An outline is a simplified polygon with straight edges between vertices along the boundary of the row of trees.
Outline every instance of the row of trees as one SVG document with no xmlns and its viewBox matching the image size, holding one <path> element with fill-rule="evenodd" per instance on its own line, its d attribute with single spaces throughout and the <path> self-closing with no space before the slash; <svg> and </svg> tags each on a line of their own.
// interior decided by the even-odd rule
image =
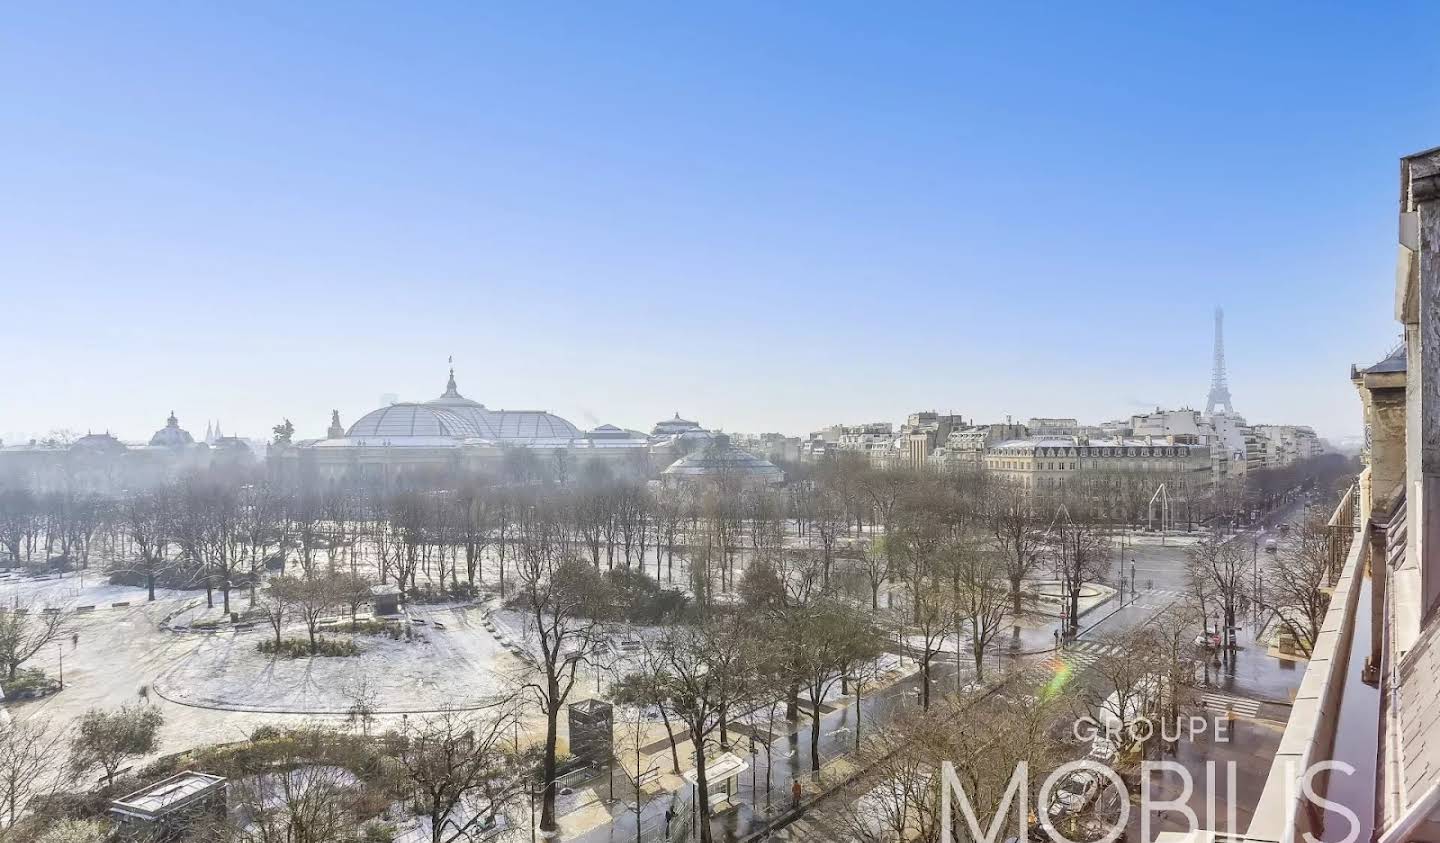
<svg viewBox="0 0 1440 843">
<path fill-rule="evenodd" d="M 397 800 L 424 818 L 431 843 L 458 843 L 496 826 L 503 815 L 514 810 L 532 786 L 533 754 L 511 738 L 518 716 L 515 697 L 499 699 L 479 713 L 445 710 L 416 720 L 405 728 L 371 737 L 314 725 L 288 730 L 260 726 L 249 740 L 199 750 L 197 760 L 208 771 L 228 777 L 227 812 L 195 812 L 175 819 L 186 839 L 250 843 L 331 843 L 338 840 L 359 840 L 366 823 Z M 94 824 L 84 815 L 100 809 L 119 790 L 162 778 L 173 770 L 163 765 L 127 776 L 126 765 L 155 752 L 163 720 L 157 708 L 143 704 L 89 711 L 69 730 L 37 718 L 0 727 L 0 840 L 106 840 L 103 824 Z M 100 772 L 99 801 L 71 794 L 69 781 Z M 64 839 L 58 830 L 77 836 Z"/>
<path fill-rule="evenodd" d="M 1188 553 L 1187 572 L 1191 594 L 1204 620 L 1215 616 L 1223 650 L 1229 651 L 1235 647 L 1234 631 L 1247 612 L 1274 623 L 1295 642 L 1302 655 L 1309 655 L 1328 609 L 1332 572 L 1331 535 L 1324 510 L 1317 508 L 1308 511 L 1297 526 L 1282 539 L 1273 552 L 1262 553 L 1258 538 L 1210 536 Z"/>
</svg>

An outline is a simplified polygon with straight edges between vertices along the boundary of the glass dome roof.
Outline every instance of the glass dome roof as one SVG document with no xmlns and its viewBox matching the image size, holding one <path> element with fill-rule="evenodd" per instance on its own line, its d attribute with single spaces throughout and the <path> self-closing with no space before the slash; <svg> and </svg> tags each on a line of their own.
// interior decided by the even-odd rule
<svg viewBox="0 0 1440 843">
<path fill-rule="evenodd" d="M 675 478 L 696 478 L 722 476 L 729 476 L 770 483 L 784 482 L 784 472 L 769 461 L 743 450 L 722 437 L 717 437 L 710 445 L 680 458 L 664 470 L 664 476 Z"/>
<path fill-rule="evenodd" d="M 348 437 L 396 438 L 401 437 L 442 437 L 465 438 L 480 436 L 479 432 L 469 420 L 447 409 L 412 403 L 398 403 L 369 412 L 350 426 L 346 433 Z"/>
<path fill-rule="evenodd" d="M 411 436 L 467 438 L 481 438 L 501 442 L 525 442 L 537 440 L 568 440 L 582 438 L 581 431 L 566 419 L 541 411 L 519 411 L 491 410 L 459 393 L 452 368 L 445 393 L 435 399 L 423 403 L 399 403 L 373 411 L 356 421 L 346 432 L 346 437 L 374 437 L 390 439 Z"/>
</svg>

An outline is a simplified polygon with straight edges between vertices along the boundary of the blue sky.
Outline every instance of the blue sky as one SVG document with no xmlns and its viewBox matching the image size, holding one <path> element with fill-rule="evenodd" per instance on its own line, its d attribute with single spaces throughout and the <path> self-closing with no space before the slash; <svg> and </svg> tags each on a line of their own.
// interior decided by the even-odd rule
<svg viewBox="0 0 1440 843">
<path fill-rule="evenodd" d="M 1231 387 L 1238 409 L 1253 421 L 1309 423 L 1330 436 L 1359 432 L 1358 405 L 1346 376 L 1349 362 L 1379 359 L 1399 335 L 1391 314 L 1399 156 L 1440 143 L 1432 6 L 1296 4 L 660 4 L 45 4 L 8 9 L 0 21 L 0 433 L 37 433 L 61 426 L 147 436 L 172 408 L 194 432 L 216 417 L 232 432 L 258 435 L 287 415 L 304 435 L 320 435 L 334 407 L 349 423 L 389 393 L 420 400 L 440 393 L 452 353 L 463 392 L 494 407 L 550 409 L 578 423 L 645 427 L 673 411 L 728 430 L 805 432 L 833 422 L 890 419 L 931 407 L 981 419 L 1066 414 L 1097 422 L 1156 405 L 1202 404 L 1208 387 L 1211 308 L 1226 306 Z"/>
</svg>

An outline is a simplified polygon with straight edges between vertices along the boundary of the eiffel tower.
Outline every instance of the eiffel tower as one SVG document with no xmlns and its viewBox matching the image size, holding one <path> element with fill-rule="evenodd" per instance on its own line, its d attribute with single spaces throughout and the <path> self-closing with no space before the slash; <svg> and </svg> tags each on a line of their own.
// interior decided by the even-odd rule
<svg viewBox="0 0 1440 843">
<path fill-rule="evenodd" d="M 1218 406 L 1223 406 L 1224 414 L 1234 414 L 1227 382 L 1223 338 L 1223 309 L 1217 307 L 1214 314 L 1214 344 L 1212 381 L 1207 401 L 1206 415 L 1214 415 Z"/>
</svg>

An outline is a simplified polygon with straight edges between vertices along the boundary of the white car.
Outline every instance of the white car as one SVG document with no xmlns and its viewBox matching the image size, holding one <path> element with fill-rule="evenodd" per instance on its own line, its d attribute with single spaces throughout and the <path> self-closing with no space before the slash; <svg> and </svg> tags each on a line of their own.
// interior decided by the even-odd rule
<svg viewBox="0 0 1440 843">
<path fill-rule="evenodd" d="M 1052 822 L 1082 811 L 1093 801 L 1099 792 L 1101 781 L 1100 775 L 1093 771 L 1084 769 L 1071 772 L 1053 791 L 1048 814 Z"/>
<path fill-rule="evenodd" d="M 1101 762 L 1108 762 L 1116 756 L 1118 749 L 1114 742 L 1104 737 L 1096 737 L 1092 743 L 1089 757 Z"/>
</svg>

